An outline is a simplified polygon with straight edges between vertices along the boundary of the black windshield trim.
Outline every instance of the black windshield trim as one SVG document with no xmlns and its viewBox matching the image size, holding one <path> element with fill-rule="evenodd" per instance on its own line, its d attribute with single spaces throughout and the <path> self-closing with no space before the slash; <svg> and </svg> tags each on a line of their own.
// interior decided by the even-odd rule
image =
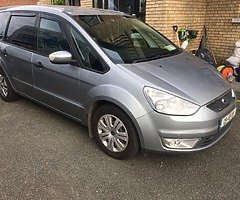
<svg viewBox="0 0 240 200">
<path fill-rule="evenodd" d="M 174 53 L 170 53 L 166 54 L 158 55 L 151 57 L 143 59 L 134 60 L 132 63 L 137 63 L 149 61 L 154 60 L 165 58 L 177 55 L 183 52 L 181 51 L 177 51 Z"/>
</svg>

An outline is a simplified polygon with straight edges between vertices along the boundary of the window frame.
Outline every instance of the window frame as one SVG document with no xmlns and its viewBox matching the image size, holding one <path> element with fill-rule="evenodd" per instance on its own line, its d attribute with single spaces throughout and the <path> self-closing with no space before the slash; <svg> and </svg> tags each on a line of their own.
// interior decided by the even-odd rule
<svg viewBox="0 0 240 200">
<path fill-rule="evenodd" d="M 143 8 L 145 9 L 141 10 L 141 2 L 142 4 L 141 0 L 130 0 L 129 5 L 130 5 L 130 9 L 128 13 L 126 10 L 120 9 L 121 5 L 120 7 L 122 1 L 121 0 L 117 0 L 117 3 L 118 5 L 116 10 L 119 11 L 126 13 L 130 15 L 134 15 L 135 16 L 140 20 L 144 22 L 146 21 L 146 0 L 144 2 L 145 6 L 142 7 Z M 95 8 L 105 9 L 109 10 L 109 7 L 108 0 L 92 0 L 92 7 Z M 100 7 L 98 7 L 98 3 L 101 2 L 102 6 Z M 115 6 L 115 1 L 114 3 L 114 8 Z"/>
<path fill-rule="evenodd" d="M 2 41 L 10 45 L 13 45 L 15 47 L 32 52 L 36 52 L 36 39 L 37 29 L 36 27 L 38 19 L 38 14 L 37 12 L 27 11 L 20 11 L 22 12 L 16 11 L 12 11 L 14 12 L 9 12 L 11 13 L 9 17 L 5 32 L 5 34 Z M 34 28 L 34 32 L 33 36 L 34 38 L 33 45 L 33 49 L 29 49 L 22 46 L 17 45 L 9 42 L 5 39 L 7 39 L 7 35 L 10 25 L 11 20 L 13 16 L 26 17 L 35 17 L 35 23 L 33 27 Z"/>
<path fill-rule="evenodd" d="M 79 0 L 68 0 L 69 7 L 70 6 L 81 6 L 81 1 Z"/>
<path fill-rule="evenodd" d="M 0 39 L 0 42 L 4 42 L 5 41 L 6 35 L 8 28 L 9 23 L 11 16 L 11 12 L 7 11 L 3 11 L 5 12 L 0 12 L 1 13 L 7 13 L 8 15 L 7 23 L 6 23 L 4 32 L 3 33 L 2 39 Z"/>
<path fill-rule="evenodd" d="M 62 22 L 66 20 L 65 19 L 58 17 L 59 16 L 43 13 L 39 13 L 37 21 L 36 30 L 37 35 L 36 36 L 36 53 L 40 55 L 48 58 L 48 56 L 39 52 L 38 49 L 38 41 L 39 37 L 40 27 L 41 20 L 42 18 L 45 19 L 57 22 L 59 25 L 63 38 L 66 39 L 67 42 L 70 48 L 70 53 L 71 53 L 73 57 L 75 57 L 75 53 L 73 51 L 71 47 L 71 43 L 70 42 L 67 34 L 66 33 L 66 29 L 64 24 L 66 24 Z"/>
</svg>

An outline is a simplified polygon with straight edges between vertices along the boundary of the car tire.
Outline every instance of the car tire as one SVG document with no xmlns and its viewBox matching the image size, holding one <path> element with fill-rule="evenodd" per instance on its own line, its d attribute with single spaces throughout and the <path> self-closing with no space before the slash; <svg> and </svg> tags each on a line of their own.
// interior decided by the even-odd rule
<svg viewBox="0 0 240 200">
<path fill-rule="evenodd" d="M 135 156 L 139 151 L 140 145 L 139 140 L 136 129 L 133 123 L 127 114 L 123 111 L 115 106 L 110 105 L 106 105 L 97 109 L 95 113 L 93 114 L 92 125 L 93 136 L 96 141 L 100 147 L 105 153 L 114 158 L 119 159 L 124 159 Z"/>
<path fill-rule="evenodd" d="M 15 92 L 12 87 L 8 79 L 8 78 L 5 73 L 1 68 L 0 70 L 0 96 L 3 101 L 10 102 L 17 100 L 19 97 Z"/>
</svg>

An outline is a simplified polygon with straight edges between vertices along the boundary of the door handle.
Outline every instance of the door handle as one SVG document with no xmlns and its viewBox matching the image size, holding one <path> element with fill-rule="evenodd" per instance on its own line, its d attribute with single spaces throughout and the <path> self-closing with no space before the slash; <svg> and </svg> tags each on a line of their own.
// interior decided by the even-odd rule
<svg viewBox="0 0 240 200">
<path fill-rule="evenodd" d="M 43 66 L 42 62 L 38 61 L 39 62 L 35 62 L 34 64 L 37 68 L 42 69 L 44 68 L 44 64 Z"/>
<path fill-rule="evenodd" d="M 1 53 L 6 56 L 7 54 L 7 53 L 6 49 L 2 50 L 1 49 Z"/>
</svg>

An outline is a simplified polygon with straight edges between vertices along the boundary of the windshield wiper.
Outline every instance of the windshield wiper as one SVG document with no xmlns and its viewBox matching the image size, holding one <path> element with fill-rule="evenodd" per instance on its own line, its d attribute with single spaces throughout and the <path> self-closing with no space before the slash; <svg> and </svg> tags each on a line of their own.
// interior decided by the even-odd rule
<svg viewBox="0 0 240 200">
<path fill-rule="evenodd" d="M 133 63 L 137 63 L 142 62 L 154 60 L 167 57 L 174 55 L 173 53 L 165 53 L 167 54 L 158 55 L 151 57 L 140 59 L 134 60 Z"/>
</svg>

